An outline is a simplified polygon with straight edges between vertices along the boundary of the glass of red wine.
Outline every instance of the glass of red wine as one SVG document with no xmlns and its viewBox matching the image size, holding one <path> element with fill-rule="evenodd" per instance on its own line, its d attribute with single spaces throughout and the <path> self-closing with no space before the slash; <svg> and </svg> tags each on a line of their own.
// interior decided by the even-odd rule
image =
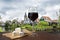
<svg viewBox="0 0 60 40">
<path fill-rule="evenodd" d="M 30 12 L 28 13 L 28 17 L 32 22 L 32 30 L 34 33 L 35 29 L 34 31 L 34 26 L 35 22 L 34 22 L 38 17 L 38 12 Z"/>
</svg>

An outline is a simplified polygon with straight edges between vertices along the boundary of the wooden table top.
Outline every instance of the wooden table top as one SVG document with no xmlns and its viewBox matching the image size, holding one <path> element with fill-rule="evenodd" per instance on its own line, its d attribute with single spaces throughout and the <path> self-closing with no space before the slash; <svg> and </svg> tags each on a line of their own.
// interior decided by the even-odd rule
<svg viewBox="0 0 60 40">
<path fill-rule="evenodd" d="M 1 35 L 9 38 L 12 39 L 20 38 L 26 36 L 28 34 L 21 35 L 17 33 L 14 35 L 14 33 L 5 33 Z"/>
<path fill-rule="evenodd" d="M 13 40 L 60 40 L 60 33 L 50 33 L 46 32 L 42 31 L 44 32 L 38 31 L 40 32 L 35 32 L 37 33 L 33 36 L 26 36 L 21 38 L 15 39 Z M 9 38 L 1 35 L 2 34 L 4 33 L 0 33 L 0 39 L 1 40 L 12 40 Z"/>
</svg>

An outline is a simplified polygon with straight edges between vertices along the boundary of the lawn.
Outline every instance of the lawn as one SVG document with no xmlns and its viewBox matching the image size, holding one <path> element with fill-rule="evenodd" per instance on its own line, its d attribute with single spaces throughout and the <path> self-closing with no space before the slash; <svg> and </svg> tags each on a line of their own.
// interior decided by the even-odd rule
<svg viewBox="0 0 60 40">
<path fill-rule="evenodd" d="M 2 27 L 0 27 L 0 32 L 3 32 Z"/>
</svg>

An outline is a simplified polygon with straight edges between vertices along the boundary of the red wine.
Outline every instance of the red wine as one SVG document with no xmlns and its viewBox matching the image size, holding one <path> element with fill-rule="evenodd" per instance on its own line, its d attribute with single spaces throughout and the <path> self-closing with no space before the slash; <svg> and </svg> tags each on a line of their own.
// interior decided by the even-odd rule
<svg viewBox="0 0 60 40">
<path fill-rule="evenodd" d="M 35 21 L 38 17 L 38 12 L 29 12 L 28 14 L 28 18 L 33 21 Z"/>
</svg>

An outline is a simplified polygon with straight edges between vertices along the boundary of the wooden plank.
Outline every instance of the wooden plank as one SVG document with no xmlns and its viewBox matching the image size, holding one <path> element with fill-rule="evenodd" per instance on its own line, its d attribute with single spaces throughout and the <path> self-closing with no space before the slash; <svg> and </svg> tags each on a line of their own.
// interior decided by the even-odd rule
<svg viewBox="0 0 60 40">
<path fill-rule="evenodd" d="M 33 32 L 26 29 L 23 29 L 23 32 L 29 34 L 27 35 L 32 35 Z"/>
<path fill-rule="evenodd" d="M 14 34 L 12 33 L 4 33 L 6 34 L 2 34 L 2 35 L 7 37 L 11 39 L 14 39 L 26 36 L 28 34 L 21 35 L 23 36 L 19 35 L 14 36 Z"/>
</svg>

